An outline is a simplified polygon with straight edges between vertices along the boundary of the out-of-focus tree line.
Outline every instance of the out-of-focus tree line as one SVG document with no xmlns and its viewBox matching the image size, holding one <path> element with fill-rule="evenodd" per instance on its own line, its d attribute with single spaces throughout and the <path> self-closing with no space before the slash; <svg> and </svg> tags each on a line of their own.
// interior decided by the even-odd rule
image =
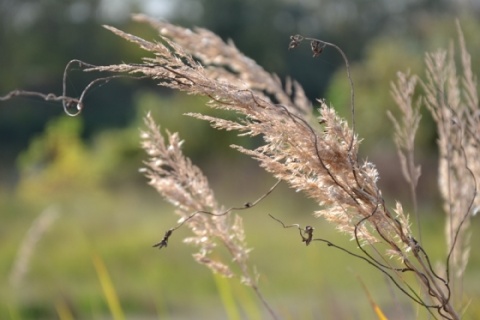
<svg viewBox="0 0 480 320">
<path fill-rule="evenodd" d="M 428 0 L 374 0 L 296 0 L 183 0 L 157 1 L 69 0 L 65 1 L 45 0 L 3 0 L 0 4 L 0 95 L 17 88 L 60 94 L 63 69 L 70 59 L 79 59 L 96 65 L 140 61 L 144 52 L 102 28 L 101 24 L 110 24 L 131 33 L 150 39 L 157 37 L 155 31 L 146 26 L 130 22 L 129 13 L 142 12 L 189 27 L 199 26 L 210 29 L 225 39 L 232 39 L 238 48 L 271 72 L 297 79 L 304 87 L 311 101 L 325 97 L 348 118 L 349 90 L 342 59 L 336 52 L 329 50 L 313 61 L 308 48 L 287 51 L 289 36 L 298 33 L 336 43 L 345 51 L 351 62 L 356 91 L 358 132 L 365 140 L 365 148 L 383 148 L 382 140 L 391 143 L 391 126 L 385 114 L 387 109 L 395 109 L 389 94 L 390 81 L 394 80 L 396 71 L 409 69 L 416 73 L 422 69 L 424 52 L 448 44 L 449 39 L 456 39 L 455 18 L 460 19 L 473 57 L 473 65 L 477 67 L 480 39 L 474 35 L 479 28 L 480 1 Z M 180 130 L 188 142 L 190 155 L 208 160 L 211 143 L 229 145 L 220 141 L 229 139 L 195 120 L 185 118 L 181 114 L 198 104 L 194 98 L 182 96 L 157 87 L 153 82 L 126 80 L 113 81 L 92 91 L 85 101 L 86 107 L 81 116 L 78 133 L 86 143 L 107 146 L 133 168 L 140 163 L 137 138 L 125 139 L 126 133 L 136 136 L 141 117 L 147 110 L 152 110 L 164 126 L 172 130 Z M 43 134 L 52 120 L 63 114 L 59 104 L 31 98 L 17 98 L 0 104 L 0 171 L 2 184 L 14 184 L 17 180 L 18 157 L 32 142 L 33 138 Z M 71 70 L 67 83 L 69 95 L 78 96 L 84 88 L 96 75 Z M 428 149 L 433 145 L 435 137 L 432 127 L 426 125 L 419 139 L 420 147 Z M 47 162 L 55 150 L 44 147 L 44 154 L 31 158 L 34 163 Z M 197 141 L 191 141 L 196 136 L 203 137 Z"/>
</svg>

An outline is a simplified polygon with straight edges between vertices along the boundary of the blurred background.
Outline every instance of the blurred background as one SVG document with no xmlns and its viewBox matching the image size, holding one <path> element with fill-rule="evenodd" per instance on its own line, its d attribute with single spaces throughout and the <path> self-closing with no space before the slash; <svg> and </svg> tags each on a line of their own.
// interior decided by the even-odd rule
<svg viewBox="0 0 480 320">
<path fill-rule="evenodd" d="M 254 200 L 273 184 L 273 180 L 259 169 L 254 161 L 227 148 L 232 143 L 252 146 L 254 142 L 212 129 L 205 123 L 181 115 L 190 111 L 208 111 L 203 105 L 205 100 L 160 88 L 153 81 L 121 79 L 92 90 L 85 101 L 86 107 L 80 117 L 66 117 L 59 104 L 32 98 L 16 98 L 0 104 L 0 319 L 104 319 L 118 316 L 109 306 L 109 295 L 103 290 L 110 287 L 118 298 L 119 312 L 127 318 L 144 319 L 232 318 L 219 294 L 220 289 L 228 286 L 239 311 L 245 318 L 264 318 L 263 310 L 250 291 L 234 280 L 227 284 L 193 261 L 191 254 L 195 250 L 180 241 L 189 231 L 183 228 L 173 237 L 167 250 L 158 252 L 151 248 L 177 220 L 172 207 L 164 203 L 138 171 L 145 156 L 139 146 L 139 133 L 144 115 L 150 110 L 162 128 L 179 132 L 185 143 L 185 152 L 208 176 L 220 202 L 228 207 Z M 357 129 L 364 141 L 360 153 L 378 166 L 381 178 L 380 186 L 392 207 L 397 199 L 410 209 L 407 185 L 402 178 L 386 111 L 397 112 L 389 93 L 397 71 L 407 71 L 423 75 L 424 52 L 448 47 L 456 38 L 455 18 L 461 23 L 477 75 L 480 62 L 480 0 L 136 0 L 0 0 L 0 96 L 16 89 L 61 94 L 63 68 L 73 58 L 97 65 L 140 61 L 146 52 L 106 31 L 101 25 L 108 24 L 152 41 L 157 33 L 145 25 L 132 22 L 129 15 L 140 12 L 187 27 L 204 27 L 235 43 L 238 48 L 267 70 L 284 78 L 289 75 L 301 83 L 310 99 L 324 98 L 349 120 L 349 89 L 342 58 L 331 49 L 313 60 L 307 45 L 288 52 L 289 36 L 298 33 L 338 44 L 350 59 L 356 91 Z M 285 319 L 368 319 L 374 316 L 359 278 L 388 315 L 398 316 L 403 308 L 408 316 L 416 308 L 397 293 L 390 295 L 387 280 L 358 261 L 321 245 L 306 248 L 299 242 L 298 234 L 281 229 L 266 213 L 272 213 L 287 222 L 313 225 L 326 239 L 353 246 L 329 225 L 312 217 L 315 204 L 282 185 L 259 206 L 243 213 L 248 244 L 255 249 L 251 255 L 260 275 L 260 286 L 271 305 Z M 425 110 L 417 142 L 417 162 L 422 165 L 422 177 L 418 188 L 421 229 L 425 247 L 435 261 L 442 261 L 446 251 L 443 238 L 444 218 L 437 188 L 435 129 L 429 115 Z M 480 317 L 478 302 L 480 295 L 480 254 L 473 249 L 464 287 L 471 305 L 467 314 Z M 67 82 L 69 96 L 78 96 L 87 84 L 98 75 L 72 70 Z M 473 221 L 472 243 L 480 241 L 478 221 Z"/>
</svg>

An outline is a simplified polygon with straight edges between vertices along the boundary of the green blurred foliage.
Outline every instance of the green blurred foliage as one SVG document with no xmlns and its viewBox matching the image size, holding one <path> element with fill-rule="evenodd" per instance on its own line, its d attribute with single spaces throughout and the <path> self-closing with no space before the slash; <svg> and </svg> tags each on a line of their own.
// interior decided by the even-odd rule
<svg viewBox="0 0 480 320">
<path fill-rule="evenodd" d="M 64 117 L 54 120 L 47 126 L 46 131 L 43 135 L 33 140 L 28 150 L 19 157 L 20 181 L 17 187 L 17 193 L 20 199 L 47 204 L 67 194 L 75 193 L 84 188 L 91 188 L 98 183 L 100 176 L 97 168 L 98 164 L 93 158 L 85 146 L 80 136 L 81 131 L 81 119 Z"/>
</svg>

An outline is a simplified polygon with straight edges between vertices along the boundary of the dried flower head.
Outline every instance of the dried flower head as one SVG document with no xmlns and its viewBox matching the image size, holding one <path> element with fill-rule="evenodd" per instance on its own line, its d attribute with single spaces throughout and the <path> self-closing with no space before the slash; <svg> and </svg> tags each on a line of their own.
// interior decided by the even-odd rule
<svg viewBox="0 0 480 320">
<path fill-rule="evenodd" d="M 242 276 L 252 282 L 253 277 L 249 274 L 247 265 L 249 249 L 246 245 L 242 222 L 240 216 L 223 215 L 219 214 L 222 210 L 217 203 L 206 178 L 198 167 L 194 166 L 189 159 L 184 156 L 181 150 L 182 142 L 177 133 L 171 134 L 167 132 L 168 143 L 160 133 L 151 116 L 147 115 L 145 119 L 146 130 L 141 133 L 142 145 L 149 157 L 145 163 L 146 167 L 142 170 L 148 179 L 150 184 L 167 200 L 177 208 L 177 213 L 180 217 L 179 223 L 186 223 L 194 235 L 184 240 L 200 249 L 194 256 L 196 261 L 207 266 L 213 271 L 228 277 L 234 276 L 228 263 L 221 260 L 217 254 L 214 259 L 211 255 L 219 243 L 227 248 L 233 261 L 240 266 L 244 266 L 245 270 Z M 168 239 L 172 233 L 172 228 L 166 232 L 164 239 L 157 246 L 162 247 L 167 246 Z M 191 215 L 192 213 L 212 213 Z"/>
</svg>

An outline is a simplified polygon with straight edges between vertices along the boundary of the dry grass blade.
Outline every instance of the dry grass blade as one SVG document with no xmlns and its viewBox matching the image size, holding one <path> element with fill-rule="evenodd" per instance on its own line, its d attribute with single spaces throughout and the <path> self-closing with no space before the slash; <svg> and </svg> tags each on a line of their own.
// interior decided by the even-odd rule
<svg viewBox="0 0 480 320">
<path fill-rule="evenodd" d="M 42 211 L 41 213 L 33 222 L 30 228 L 25 236 L 17 253 L 9 278 L 10 284 L 15 288 L 21 286 L 22 282 L 27 274 L 31 259 L 34 253 L 36 246 L 44 234 L 52 225 L 58 217 L 59 214 L 57 206 L 51 206 Z"/>
</svg>

